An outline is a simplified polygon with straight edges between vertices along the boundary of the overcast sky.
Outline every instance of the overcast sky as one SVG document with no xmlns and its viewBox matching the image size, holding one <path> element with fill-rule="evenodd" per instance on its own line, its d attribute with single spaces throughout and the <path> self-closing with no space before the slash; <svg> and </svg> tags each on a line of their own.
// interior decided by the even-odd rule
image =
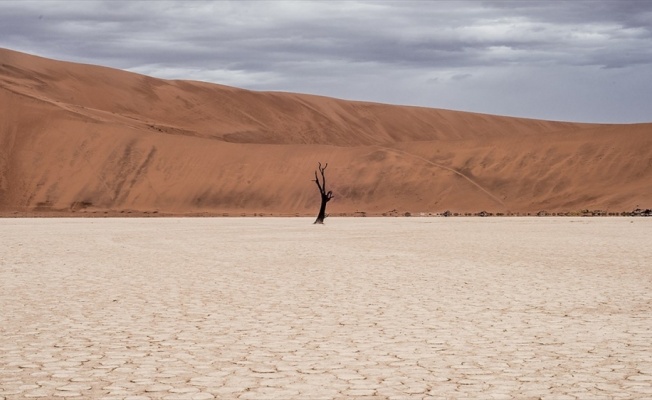
<svg viewBox="0 0 652 400">
<path fill-rule="evenodd" d="M 441 108 L 544 119 L 590 122 L 652 122 L 652 0 L 582 1 L 426 1 L 304 1 L 120 1 L 116 0 L 94 1 L 23 1 L 0 1 L 0 46 L 50 58 L 109 66 L 162 78 L 200 80 L 251 89 L 309 93 L 346 99 Z"/>
</svg>

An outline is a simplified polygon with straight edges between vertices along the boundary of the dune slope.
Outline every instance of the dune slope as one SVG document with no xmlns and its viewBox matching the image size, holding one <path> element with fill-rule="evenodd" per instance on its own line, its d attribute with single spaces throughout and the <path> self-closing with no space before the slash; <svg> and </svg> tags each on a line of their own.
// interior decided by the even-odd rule
<svg viewBox="0 0 652 400">
<path fill-rule="evenodd" d="M 444 110 L 347 101 L 301 94 L 251 91 L 200 82 L 163 80 L 108 68 L 46 59 L 0 48 L 0 213 L 73 213 L 97 215 L 127 211 L 183 215 L 200 213 L 237 215 L 258 213 L 279 215 L 310 214 L 319 208 L 319 194 L 312 179 L 318 161 L 328 162 L 327 180 L 336 197 L 329 205 L 330 214 L 372 213 L 469 212 L 559 212 L 593 209 L 620 211 L 652 205 L 652 124 L 604 125 L 533 120 Z"/>
</svg>

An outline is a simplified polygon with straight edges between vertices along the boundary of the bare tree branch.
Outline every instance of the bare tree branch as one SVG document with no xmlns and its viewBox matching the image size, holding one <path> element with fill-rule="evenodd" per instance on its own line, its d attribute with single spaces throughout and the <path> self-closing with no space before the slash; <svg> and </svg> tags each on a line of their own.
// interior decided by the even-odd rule
<svg viewBox="0 0 652 400">
<path fill-rule="evenodd" d="M 325 194 L 326 184 L 325 174 L 324 172 L 328 165 L 328 163 L 327 162 L 323 168 L 322 168 L 320 163 L 319 162 L 319 167 L 322 178 L 322 194 Z"/>
<path fill-rule="evenodd" d="M 322 166 L 321 162 L 318 162 L 318 170 L 315 171 L 315 178 L 314 180 L 316 183 L 320 192 L 321 202 L 320 211 L 316 220 L 314 224 L 322 224 L 327 215 L 325 212 L 326 207 L 326 203 L 332 199 L 333 195 L 332 191 L 326 192 L 326 185 L 325 170 L 329 164 L 327 162 Z M 319 178 L 318 171 L 321 176 L 321 183 Z"/>
<path fill-rule="evenodd" d="M 317 171 L 315 171 L 315 181 L 319 189 L 320 193 L 324 194 L 324 189 L 320 184 L 319 179 L 317 173 Z"/>
</svg>

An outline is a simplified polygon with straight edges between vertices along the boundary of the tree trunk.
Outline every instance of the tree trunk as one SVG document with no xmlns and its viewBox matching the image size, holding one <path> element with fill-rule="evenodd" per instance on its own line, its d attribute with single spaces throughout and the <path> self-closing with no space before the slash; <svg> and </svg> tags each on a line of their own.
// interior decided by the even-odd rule
<svg viewBox="0 0 652 400">
<path fill-rule="evenodd" d="M 321 200 L 321 204 L 318 216 L 314 223 L 315 224 L 323 224 L 326 217 L 325 211 L 326 209 L 326 204 L 329 200 L 330 199 L 322 195 Z"/>
</svg>

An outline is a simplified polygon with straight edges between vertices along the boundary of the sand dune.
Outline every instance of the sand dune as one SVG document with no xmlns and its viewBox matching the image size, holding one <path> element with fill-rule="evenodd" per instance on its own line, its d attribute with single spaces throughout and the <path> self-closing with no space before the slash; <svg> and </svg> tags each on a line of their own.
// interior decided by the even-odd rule
<svg viewBox="0 0 652 400">
<path fill-rule="evenodd" d="M 571 212 L 583 209 L 600 209 L 614 212 L 652 206 L 652 124 L 605 125 L 533 120 L 444 110 L 347 101 L 301 94 L 251 91 L 201 82 L 163 80 L 109 68 L 56 61 L 0 48 L 0 212 L 6 214 L 68 214 L 101 215 L 105 213 L 214 214 L 302 215 L 316 213 L 320 197 L 312 180 L 317 161 L 328 162 L 327 180 L 336 197 L 327 210 L 332 214 L 430 212 L 538 212 Z"/>
</svg>

